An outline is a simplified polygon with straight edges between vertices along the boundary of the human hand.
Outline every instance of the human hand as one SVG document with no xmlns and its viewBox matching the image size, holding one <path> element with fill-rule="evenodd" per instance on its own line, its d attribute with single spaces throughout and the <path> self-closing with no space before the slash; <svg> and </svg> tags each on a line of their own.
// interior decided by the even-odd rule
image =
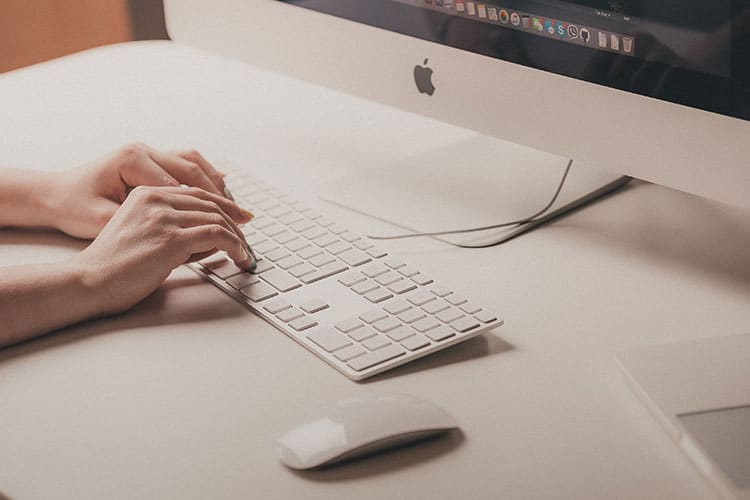
<svg viewBox="0 0 750 500">
<path fill-rule="evenodd" d="M 89 239 L 95 238 L 125 200 L 131 190 L 138 186 L 178 186 L 182 184 L 199 188 L 216 195 L 225 196 L 226 188 L 222 175 L 197 151 L 168 152 L 157 150 L 141 143 L 134 143 L 90 164 L 65 172 L 50 174 L 48 190 L 49 198 L 46 202 L 50 208 L 52 226 L 74 237 Z"/>
<path fill-rule="evenodd" d="M 197 261 L 220 250 L 225 251 L 238 267 L 249 270 L 255 262 L 242 233 L 236 224 L 250 222 L 252 215 L 230 200 L 198 188 L 166 187 L 141 187 L 134 189 L 89 247 L 73 259 L 75 266 L 81 269 L 87 283 L 95 292 L 101 303 L 97 305 L 98 314 L 112 314 L 127 310 L 156 290 L 175 268 L 185 263 Z"/>
</svg>

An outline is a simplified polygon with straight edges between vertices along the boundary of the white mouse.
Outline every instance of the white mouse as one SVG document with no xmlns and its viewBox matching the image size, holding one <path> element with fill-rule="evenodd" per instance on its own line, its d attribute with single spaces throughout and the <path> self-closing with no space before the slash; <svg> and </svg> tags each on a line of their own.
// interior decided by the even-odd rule
<svg viewBox="0 0 750 500">
<path fill-rule="evenodd" d="M 292 469 L 310 469 L 361 456 L 422 439 L 457 428 L 456 420 L 442 409 L 431 403 L 411 396 L 396 394 L 381 394 L 353 398 L 320 408 L 309 416 L 306 422 L 276 439 L 276 451 L 280 461 Z"/>
</svg>

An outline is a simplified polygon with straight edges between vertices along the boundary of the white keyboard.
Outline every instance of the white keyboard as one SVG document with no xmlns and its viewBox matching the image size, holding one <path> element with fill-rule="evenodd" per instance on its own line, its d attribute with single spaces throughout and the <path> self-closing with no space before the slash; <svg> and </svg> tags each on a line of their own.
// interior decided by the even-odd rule
<svg viewBox="0 0 750 500">
<path fill-rule="evenodd" d="M 244 304 L 277 328 L 349 378 L 358 381 L 461 342 L 502 325 L 502 318 L 478 305 L 378 247 L 365 237 L 357 235 L 300 202 L 261 181 L 242 174 L 227 177 L 227 183 L 239 204 L 252 210 L 257 217 L 242 229 L 259 260 L 256 270 L 244 272 L 222 253 L 190 266 L 236 300 Z"/>
</svg>

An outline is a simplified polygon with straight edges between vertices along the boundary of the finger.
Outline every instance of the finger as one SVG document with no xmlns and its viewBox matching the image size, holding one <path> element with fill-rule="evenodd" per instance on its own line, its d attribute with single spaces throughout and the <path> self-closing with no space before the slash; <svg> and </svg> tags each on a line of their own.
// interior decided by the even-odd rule
<svg viewBox="0 0 750 500">
<path fill-rule="evenodd" d="M 120 176 L 122 180 L 126 185 L 131 187 L 144 186 L 167 186 L 178 187 L 180 184 L 171 174 L 163 169 L 153 160 L 145 149 L 136 146 L 123 149 L 123 162 L 119 169 Z"/>
<path fill-rule="evenodd" d="M 238 238 L 236 234 L 228 230 L 223 225 L 203 225 L 194 227 L 183 229 L 180 234 L 183 241 L 181 243 L 184 249 L 192 255 L 201 254 L 205 252 L 209 252 L 215 249 L 225 251 L 238 267 L 248 270 L 252 268 L 254 264 L 248 251 L 246 250 L 244 242 Z"/>
<path fill-rule="evenodd" d="M 213 180 L 216 185 L 221 188 L 223 193 L 226 188 L 224 180 L 225 174 L 220 172 L 199 152 L 195 150 L 175 151 L 174 153 L 183 158 L 200 166 L 209 178 Z"/>
<path fill-rule="evenodd" d="M 219 195 L 223 194 L 223 187 L 219 188 L 206 174 L 200 166 L 177 155 L 169 153 L 165 153 L 154 149 L 149 149 L 149 156 L 165 170 L 168 172 L 181 183 L 190 186 L 198 187 L 215 194 Z"/>
<path fill-rule="evenodd" d="M 169 194 L 165 201 L 177 212 L 183 212 L 174 215 L 175 220 L 186 221 L 190 214 L 195 215 L 195 219 L 201 224 L 208 224 L 220 220 L 231 230 L 237 234 L 244 241 L 246 241 L 243 233 L 228 214 L 216 203 L 185 195 Z"/>
<path fill-rule="evenodd" d="M 217 205 L 237 223 L 246 223 L 252 220 L 255 216 L 250 211 L 241 207 L 234 202 L 224 197 L 207 192 L 199 188 L 164 188 L 164 192 L 170 194 L 180 196 L 187 196 L 208 202 L 214 203 Z"/>
<path fill-rule="evenodd" d="M 210 224 L 221 225 L 233 232 L 247 244 L 244 234 L 241 231 L 226 214 L 208 211 L 194 210 L 182 210 L 178 209 L 169 214 L 169 221 L 183 228 L 195 227 L 202 225 L 212 225 Z"/>
<path fill-rule="evenodd" d="M 216 249 L 212 249 L 211 251 L 203 252 L 196 254 L 191 255 L 187 263 L 192 263 L 197 262 L 204 259 L 216 254 L 219 251 Z"/>
</svg>

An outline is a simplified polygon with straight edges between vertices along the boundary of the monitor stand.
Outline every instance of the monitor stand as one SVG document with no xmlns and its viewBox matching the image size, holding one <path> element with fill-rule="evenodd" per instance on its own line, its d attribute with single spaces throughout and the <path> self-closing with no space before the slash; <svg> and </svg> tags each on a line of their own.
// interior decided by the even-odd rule
<svg viewBox="0 0 750 500">
<path fill-rule="evenodd" d="M 390 223 L 401 229 L 385 230 L 374 235 L 398 234 L 411 231 L 428 232 L 478 227 L 526 218 L 542 209 L 552 199 L 568 164 L 567 159 L 485 136 L 477 136 L 384 166 L 361 170 L 325 185 L 319 194 L 323 200 Z M 557 201 L 544 216 L 531 223 L 476 233 L 441 236 L 437 238 L 454 244 L 485 246 L 502 243 L 543 225 L 624 186 L 631 179 L 618 174 L 594 169 L 574 162 Z"/>
</svg>

